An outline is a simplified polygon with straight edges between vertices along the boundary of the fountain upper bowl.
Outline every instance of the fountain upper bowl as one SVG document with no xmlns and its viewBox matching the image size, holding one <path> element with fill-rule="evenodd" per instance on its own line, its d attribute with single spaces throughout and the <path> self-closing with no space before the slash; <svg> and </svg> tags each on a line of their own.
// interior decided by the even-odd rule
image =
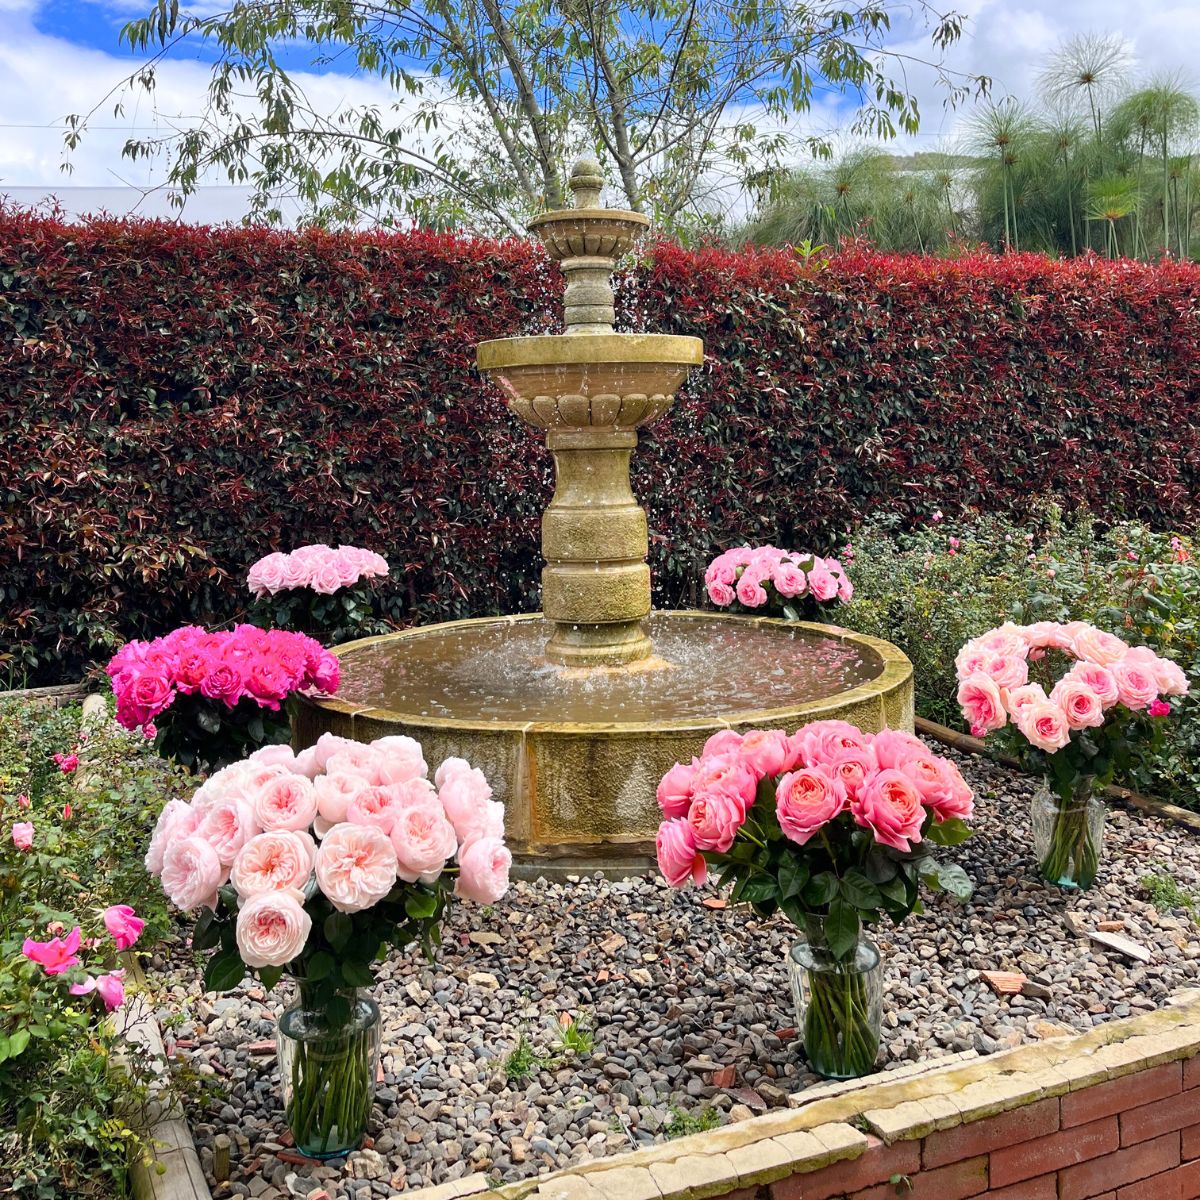
<svg viewBox="0 0 1200 1200">
<path fill-rule="evenodd" d="M 632 429 L 651 421 L 667 408 L 690 369 L 703 363 L 703 342 L 696 337 L 632 333 L 584 333 L 507 338 L 483 342 L 476 348 L 479 369 L 496 380 L 506 393 L 513 411 L 530 423 L 543 428 L 615 427 Z"/>
</svg>

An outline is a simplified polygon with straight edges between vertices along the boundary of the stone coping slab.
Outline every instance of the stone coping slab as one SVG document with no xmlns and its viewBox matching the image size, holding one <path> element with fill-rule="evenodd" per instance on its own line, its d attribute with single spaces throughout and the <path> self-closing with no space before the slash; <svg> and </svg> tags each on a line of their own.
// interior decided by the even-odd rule
<svg viewBox="0 0 1200 1200">
<path fill-rule="evenodd" d="M 485 1175 L 470 1176 L 413 1193 L 414 1200 L 451 1200 L 486 1193 L 508 1200 L 695 1200 L 727 1196 L 863 1155 L 871 1143 L 868 1134 L 888 1145 L 913 1140 L 1169 1062 L 1191 1058 L 1200 1052 L 1200 988 L 1177 994 L 1166 1008 L 1105 1024 L 1080 1035 L 1017 1048 L 986 1057 L 969 1056 L 894 1080 L 887 1075 L 830 1088 L 791 1109 L 779 1110 L 738 1123 L 609 1159 L 598 1159 L 542 1177 L 494 1188 Z"/>
</svg>

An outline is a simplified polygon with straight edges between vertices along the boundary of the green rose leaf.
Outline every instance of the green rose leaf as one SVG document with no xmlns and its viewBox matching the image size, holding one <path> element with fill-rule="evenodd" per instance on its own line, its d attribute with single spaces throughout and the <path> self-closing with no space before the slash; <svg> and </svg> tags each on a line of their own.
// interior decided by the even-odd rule
<svg viewBox="0 0 1200 1200">
<path fill-rule="evenodd" d="M 277 984 L 282 976 L 284 970 L 284 966 L 268 966 L 259 969 L 257 973 L 260 981 L 265 989 L 269 991 Z"/>
<path fill-rule="evenodd" d="M 811 878 L 802 891 L 803 898 L 810 905 L 815 907 L 823 906 L 831 902 L 838 892 L 838 879 L 832 872 L 822 872 Z"/>
<path fill-rule="evenodd" d="M 339 969 L 343 980 L 347 986 L 368 988 L 374 986 L 374 977 L 370 968 L 367 964 L 351 959 L 342 962 Z"/>
<path fill-rule="evenodd" d="M 212 957 L 205 968 L 203 980 L 206 991 L 226 991 L 239 985 L 245 975 L 246 969 L 239 955 L 234 951 L 224 950 Z"/>
<path fill-rule="evenodd" d="M 807 883 L 810 877 L 810 870 L 808 865 L 792 855 L 786 855 L 780 862 L 778 874 L 780 896 L 785 900 L 798 896 Z"/>
<path fill-rule="evenodd" d="M 936 845 L 947 847 L 957 846 L 968 839 L 972 834 L 971 829 L 959 818 L 950 818 L 941 822 L 934 822 L 924 834 L 926 839 Z"/>
<path fill-rule="evenodd" d="M 411 892 L 406 896 L 404 904 L 407 915 L 414 920 L 424 920 L 433 916 L 437 908 L 437 896 L 431 893 L 417 890 Z"/>
<path fill-rule="evenodd" d="M 869 910 L 876 910 L 882 905 L 881 890 L 860 871 L 852 868 L 842 877 L 839 895 L 858 909 Z"/>
<path fill-rule="evenodd" d="M 323 925 L 323 930 L 325 938 L 335 950 L 340 951 L 346 945 L 353 933 L 353 922 L 348 914 L 339 911 L 335 911 L 325 918 Z"/>
<path fill-rule="evenodd" d="M 851 956 L 859 938 L 860 926 L 859 916 L 853 905 L 839 897 L 832 900 L 824 925 L 826 940 L 830 950 L 836 959 L 844 962 Z"/>
</svg>

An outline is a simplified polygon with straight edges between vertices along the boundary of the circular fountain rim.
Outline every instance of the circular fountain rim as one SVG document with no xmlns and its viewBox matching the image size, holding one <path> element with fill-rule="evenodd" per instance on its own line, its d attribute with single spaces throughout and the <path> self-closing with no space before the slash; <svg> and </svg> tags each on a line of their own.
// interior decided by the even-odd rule
<svg viewBox="0 0 1200 1200">
<path fill-rule="evenodd" d="M 871 679 L 853 687 L 821 698 L 772 708 L 739 710 L 708 719 L 682 718 L 650 722 L 549 722 L 426 716 L 393 709 L 353 705 L 334 696 L 308 695 L 303 698 L 310 704 L 345 716 L 433 730 L 501 733 L 515 731 L 599 738 L 715 730 L 761 723 L 777 727 L 782 723 L 802 725 L 833 709 L 839 712 L 890 693 L 912 679 L 912 663 L 897 647 L 883 640 L 834 625 L 690 610 L 656 610 L 658 618 L 715 621 L 780 628 L 787 631 L 804 630 L 821 636 L 853 643 L 871 652 L 881 661 L 881 671 Z M 486 625 L 504 625 L 545 619 L 541 612 L 465 619 L 428 625 L 352 641 L 330 648 L 337 657 L 383 642 L 401 642 Z"/>
<path fill-rule="evenodd" d="M 489 340 L 479 343 L 476 348 L 477 364 L 483 370 L 534 365 L 566 365 L 664 363 L 698 366 L 704 364 L 703 342 L 699 338 L 683 335 L 614 332 L 610 333 L 534 335 Z"/>
<path fill-rule="evenodd" d="M 644 214 L 629 210 L 614 209 L 603 206 L 592 206 L 582 208 L 574 207 L 549 211 L 531 219 L 526 224 L 526 229 L 531 232 L 546 225 L 595 222 L 612 222 L 646 228 L 650 225 L 650 219 Z"/>
</svg>

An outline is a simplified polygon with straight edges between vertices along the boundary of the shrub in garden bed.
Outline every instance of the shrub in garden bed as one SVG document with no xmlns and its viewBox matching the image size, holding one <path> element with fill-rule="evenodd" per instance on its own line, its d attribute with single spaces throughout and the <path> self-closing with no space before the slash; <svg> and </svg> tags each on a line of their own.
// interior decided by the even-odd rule
<svg viewBox="0 0 1200 1200">
<path fill-rule="evenodd" d="M 955 658 L 963 644 L 1004 622 L 1088 620 L 1102 629 L 1175 660 L 1189 679 L 1200 679 L 1200 548 L 1190 538 L 1174 533 L 1156 533 L 1136 521 L 1103 527 L 1086 514 L 1067 519 L 1052 504 L 1024 525 L 996 517 L 932 521 L 913 531 L 901 532 L 882 522 L 866 526 L 853 537 L 850 559 L 857 592 L 840 623 L 895 642 L 914 662 L 918 711 L 926 717 L 965 730 L 958 704 Z M 1164 745 L 1150 758 L 1132 765 L 1122 783 L 1196 809 L 1200 800 L 1200 703 L 1194 695 L 1170 700 L 1175 717 L 1163 727 Z"/>
<path fill-rule="evenodd" d="M 0 540 L 10 553 L 0 593 L 0 655 L 35 680 L 77 676 L 86 660 L 106 659 L 124 640 L 241 614 L 245 568 L 261 556 L 309 542 L 349 542 L 382 550 L 398 569 L 378 590 L 382 618 L 406 624 L 530 608 L 538 595 L 537 521 L 550 493 L 551 464 L 535 433 L 522 427 L 473 370 L 476 341 L 552 328 L 561 310 L 561 282 L 537 249 L 518 241 L 492 243 L 441 236 L 205 229 L 134 221 L 76 224 L 0 210 L 0 469 L 7 491 Z M 939 507 L 1023 514 L 1038 492 L 1163 526 L 1196 523 L 1200 490 L 1200 268 L 1190 263 L 1146 264 L 971 253 L 955 259 L 897 257 L 848 248 L 818 270 L 783 252 L 687 250 L 662 244 L 650 250 L 624 294 L 623 327 L 702 336 L 709 357 L 670 413 L 644 433 L 633 482 L 649 512 L 658 604 L 698 603 L 702 570 L 716 550 L 748 540 L 825 549 L 848 525 L 883 510 L 911 523 Z"/>
<path fill-rule="evenodd" d="M 154 1066 L 141 1051 L 115 1038 L 106 1015 L 124 1001 L 124 982 L 115 954 L 134 943 L 149 945 L 168 928 L 167 908 L 142 863 L 148 832 L 165 798 L 190 791 L 190 785 L 152 756 L 145 742 L 105 722 L 79 744 L 79 707 L 52 709 L 12 700 L 0 705 L 0 1193 L 42 1199 L 123 1194 L 131 1160 L 146 1149 L 133 1126 Z"/>
</svg>

